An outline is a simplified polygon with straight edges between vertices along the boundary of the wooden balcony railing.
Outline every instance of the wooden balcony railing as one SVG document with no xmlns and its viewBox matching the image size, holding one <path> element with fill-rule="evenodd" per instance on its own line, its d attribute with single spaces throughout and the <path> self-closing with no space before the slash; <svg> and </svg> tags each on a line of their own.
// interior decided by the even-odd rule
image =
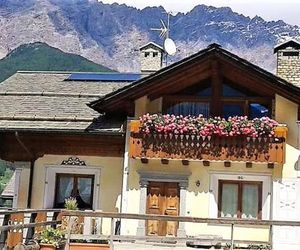
<svg viewBox="0 0 300 250">
<path fill-rule="evenodd" d="M 29 209 L 19 210 L 0 210 L 0 249 L 13 249 L 20 243 L 33 239 L 34 234 L 41 232 L 47 226 L 52 226 L 54 227 L 61 224 L 61 210 L 55 209 L 41 209 L 37 210 Z"/>
<path fill-rule="evenodd" d="M 275 132 L 276 136 L 271 138 L 267 137 L 263 138 L 237 137 L 236 136 L 230 137 L 209 136 L 205 137 L 192 135 L 177 135 L 171 134 L 167 135 L 149 134 L 142 133 L 140 130 L 140 125 L 139 121 L 132 121 L 131 124 L 130 151 L 130 156 L 133 158 L 154 158 L 169 159 L 192 160 L 205 160 L 232 161 L 255 162 L 262 162 L 283 164 L 285 161 L 285 143 L 287 131 L 287 127 L 277 127 Z"/>
</svg>

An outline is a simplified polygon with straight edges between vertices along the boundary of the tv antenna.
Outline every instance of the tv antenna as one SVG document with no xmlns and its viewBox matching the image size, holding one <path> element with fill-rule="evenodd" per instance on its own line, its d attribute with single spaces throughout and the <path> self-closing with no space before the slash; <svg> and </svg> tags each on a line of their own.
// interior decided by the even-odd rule
<svg viewBox="0 0 300 250">
<path fill-rule="evenodd" d="M 173 56 L 176 54 L 177 48 L 174 41 L 169 37 L 170 29 L 170 16 L 171 12 L 167 12 L 168 16 L 167 21 L 167 26 L 162 19 L 160 21 L 162 25 L 162 27 L 160 28 L 151 28 L 152 31 L 156 31 L 160 32 L 160 39 L 161 37 L 164 41 L 164 49 L 168 55 Z"/>
</svg>

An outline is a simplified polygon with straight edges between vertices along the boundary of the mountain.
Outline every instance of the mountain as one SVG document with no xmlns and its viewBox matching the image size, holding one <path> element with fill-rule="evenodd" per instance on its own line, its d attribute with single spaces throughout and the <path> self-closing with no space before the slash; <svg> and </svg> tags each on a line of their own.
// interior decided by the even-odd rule
<svg viewBox="0 0 300 250">
<path fill-rule="evenodd" d="M 138 54 L 138 48 L 150 40 L 161 44 L 160 36 L 149 29 L 161 26 L 160 19 L 166 20 L 165 10 L 161 7 L 148 7 L 141 10 L 121 4 L 105 4 L 96 0 L 29 0 L 25 1 L 19 0 L 0 0 L 0 54 L 6 55 L 8 51 L 17 47 L 24 43 L 45 42 L 64 51 L 81 55 L 95 62 L 120 71 L 139 71 Z M 178 13 L 170 18 L 171 36 L 175 41 L 179 49 L 176 57 L 171 59 L 175 61 L 197 51 L 214 42 L 269 70 L 275 70 L 275 58 L 271 50 L 275 44 L 289 37 L 300 38 L 300 30 L 298 26 L 288 24 L 280 20 L 276 21 L 266 21 L 258 16 L 251 18 L 234 12 L 229 8 L 224 7 L 220 8 L 203 5 L 199 5 L 186 14 Z"/>
<path fill-rule="evenodd" d="M 101 65 L 95 63 L 86 59 L 81 56 L 64 52 L 56 48 L 54 48 L 44 43 L 37 42 L 32 44 L 25 44 L 20 46 L 12 51 L 4 58 L 0 62 L 0 82 L 1 82 L 19 70 L 30 71 L 30 70 L 39 71 L 73 71 L 100 72 L 104 72 L 111 71 L 110 69 Z"/>
</svg>

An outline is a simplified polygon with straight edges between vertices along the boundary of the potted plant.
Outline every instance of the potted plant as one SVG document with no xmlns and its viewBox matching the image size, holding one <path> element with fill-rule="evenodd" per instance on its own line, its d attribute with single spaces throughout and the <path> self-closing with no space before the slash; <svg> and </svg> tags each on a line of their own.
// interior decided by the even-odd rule
<svg viewBox="0 0 300 250">
<path fill-rule="evenodd" d="M 68 216 L 70 217 L 64 216 L 62 219 L 62 228 L 63 230 L 67 230 L 69 222 L 70 220 L 71 229 L 71 233 L 74 234 L 80 234 L 82 230 L 82 226 L 79 220 L 79 217 L 77 216 Z M 76 198 L 72 197 L 68 197 L 70 198 L 65 199 L 65 203 L 64 206 L 66 210 L 70 210 L 75 211 L 73 210 L 78 210 L 78 204 Z"/>
<path fill-rule="evenodd" d="M 65 239 L 63 231 L 60 230 L 60 229 L 49 227 L 47 227 L 42 231 L 35 237 L 37 241 L 39 244 L 41 250 L 52 250 L 61 248 L 65 243 Z"/>
</svg>

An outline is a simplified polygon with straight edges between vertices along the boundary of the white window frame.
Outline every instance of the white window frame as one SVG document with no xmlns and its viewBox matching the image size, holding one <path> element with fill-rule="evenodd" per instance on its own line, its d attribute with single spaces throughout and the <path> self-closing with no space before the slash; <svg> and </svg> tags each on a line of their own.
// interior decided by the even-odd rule
<svg viewBox="0 0 300 250">
<path fill-rule="evenodd" d="M 271 196 L 270 198 L 272 186 L 271 174 L 262 174 L 258 175 L 257 173 L 251 174 L 253 173 L 232 173 L 220 172 L 210 171 L 209 174 L 209 218 L 218 218 L 218 202 L 219 180 L 245 181 L 249 181 L 262 182 L 262 220 L 266 219 L 270 219 L 270 206 Z"/>
<path fill-rule="evenodd" d="M 45 168 L 45 176 L 44 180 L 45 184 L 44 193 L 44 208 L 53 208 L 54 204 L 56 183 L 56 174 L 73 174 L 94 175 L 94 182 L 93 205 L 93 210 L 97 210 L 99 207 L 100 181 L 101 171 L 101 167 L 85 166 L 78 166 L 66 165 L 60 166 L 54 165 L 46 165 Z"/>
</svg>

